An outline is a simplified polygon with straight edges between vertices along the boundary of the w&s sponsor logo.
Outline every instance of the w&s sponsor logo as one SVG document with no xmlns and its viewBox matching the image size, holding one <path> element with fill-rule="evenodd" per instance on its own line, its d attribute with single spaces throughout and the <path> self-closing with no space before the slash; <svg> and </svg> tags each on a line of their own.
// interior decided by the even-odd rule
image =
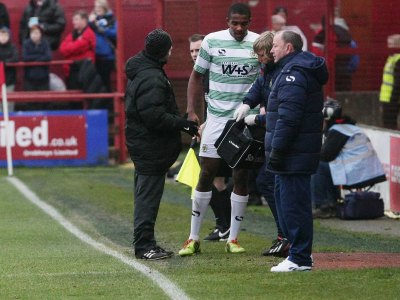
<svg viewBox="0 0 400 300">
<path fill-rule="evenodd" d="M 223 62 L 221 66 L 223 75 L 231 77 L 245 77 L 249 76 L 254 67 L 252 65 L 246 64 L 241 64 L 234 62 Z"/>
</svg>

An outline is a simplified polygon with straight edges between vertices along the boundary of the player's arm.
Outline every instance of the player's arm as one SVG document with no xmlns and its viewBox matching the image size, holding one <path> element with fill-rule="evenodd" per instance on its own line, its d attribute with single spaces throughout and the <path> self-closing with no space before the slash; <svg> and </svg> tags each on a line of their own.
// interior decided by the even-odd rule
<svg viewBox="0 0 400 300">
<path fill-rule="evenodd" d="M 195 111 L 196 104 L 203 100 L 204 95 L 203 88 L 203 75 L 197 71 L 193 70 L 190 76 L 188 84 L 187 95 L 187 109 L 188 119 L 196 122 L 199 124 L 200 122 L 198 117 Z"/>
</svg>

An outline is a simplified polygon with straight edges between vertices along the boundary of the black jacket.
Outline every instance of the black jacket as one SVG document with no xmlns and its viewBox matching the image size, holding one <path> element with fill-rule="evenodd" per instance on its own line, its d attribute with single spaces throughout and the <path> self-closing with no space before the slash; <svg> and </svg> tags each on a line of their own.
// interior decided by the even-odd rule
<svg viewBox="0 0 400 300">
<path fill-rule="evenodd" d="M 169 168 L 176 160 L 181 150 L 181 137 L 180 130 L 185 119 L 179 116 L 178 110 L 173 89 L 163 69 L 163 64 L 149 56 L 144 51 L 129 59 L 126 64 L 126 73 L 128 81 L 125 98 L 126 122 L 125 130 L 126 138 L 126 143 L 132 160 L 138 173 L 144 175 L 161 175 L 166 173 Z"/>
<path fill-rule="evenodd" d="M 9 62 L 17 62 L 18 60 L 18 52 L 15 46 L 10 42 L 9 42 L 5 44 L 4 45 L 0 44 L 0 61 L 2 61 L 6 63 Z M 6 81 L 6 85 L 11 85 L 16 83 L 16 68 L 14 67 L 6 67 L 5 70 Z"/>
<path fill-rule="evenodd" d="M 51 55 L 51 50 L 47 41 L 43 40 L 40 44 L 36 44 L 30 39 L 26 39 L 23 44 L 22 59 L 26 62 L 41 62 L 50 61 L 52 56 Z M 49 79 L 49 66 L 35 66 L 33 67 L 24 67 L 24 79 L 32 81 L 40 81 Z"/>
<path fill-rule="evenodd" d="M 4 26 L 10 28 L 10 23 L 8 11 L 6 6 L 2 3 L 0 3 L 0 28 Z"/>
<path fill-rule="evenodd" d="M 43 6 L 39 7 L 35 6 L 32 1 L 27 5 L 20 20 L 19 37 L 21 45 L 25 39 L 29 37 L 29 31 L 28 22 L 31 17 L 39 17 L 39 23 L 43 30 L 43 35 L 44 39 L 48 41 L 52 50 L 57 50 L 59 46 L 62 33 L 64 31 L 66 23 L 65 18 L 64 11 L 60 5 L 58 4 L 56 0 L 44 0 Z"/>
<path fill-rule="evenodd" d="M 68 89 L 80 89 L 87 93 L 102 93 L 107 92 L 100 76 L 97 71 L 95 66 L 90 59 L 84 59 L 76 61 L 71 65 L 70 70 L 70 74 L 68 78 L 67 83 Z"/>
</svg>

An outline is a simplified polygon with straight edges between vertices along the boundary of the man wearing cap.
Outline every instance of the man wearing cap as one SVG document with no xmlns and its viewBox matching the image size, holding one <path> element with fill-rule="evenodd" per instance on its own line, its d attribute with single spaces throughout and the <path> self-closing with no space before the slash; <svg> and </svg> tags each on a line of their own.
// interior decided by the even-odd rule
<svg viewBox="0 0 400 300">
<path fill-rule="evenodd" d="M 131 158 L 135 166 L 134 183 L 134 238 L 135 256 L 140 259 L 155 260 L 165 259 L 173 255 L 172 251 L 167 251 L 157 245 L 154 234 L 154 229 L 160 203 L 164 188 L 165 176 L 168 170 L 176 160 L 181 150 L 181 130 L 192 136 L 197 135 L 198 127 L 196 122 L 186 120 L 179 115 L 173 89 L 163 69 L 171 54 L 172 46 L 172 40 L 168 33 L 160 29 L 155 29 L 145 37 L 145 49 L 129 59 L 126 64 L 126 73 L 128 80 L 125 98 L 126 104 L 126 144 Z"/>
</svg>

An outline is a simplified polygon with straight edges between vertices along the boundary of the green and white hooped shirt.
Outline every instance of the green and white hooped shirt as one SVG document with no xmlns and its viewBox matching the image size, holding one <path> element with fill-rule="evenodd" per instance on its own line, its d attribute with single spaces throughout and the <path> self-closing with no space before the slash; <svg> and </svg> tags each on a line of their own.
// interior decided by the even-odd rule
<svg viewBox="0 0 400 300">
<path fill-rule="evenodd" d="M 259 74 L 259 63 L 256 55 L 253 50 L 253 43 L 259 35 L 253 32 L 249 31 L 243 41 L 237 41 L 230 35 L 229 29 L 208 34 L 202 42 L 199 55 L 194 66 L 194 70 L 202 74 L 209 70 L 209 80 L 208 109 L 207 114 L 220 118 L 226 119 L 232 119 L 234 111 L 242 102 L 247 93 Z M 258 113 L 258 108 L 248 113 Z"/>
</svg>

